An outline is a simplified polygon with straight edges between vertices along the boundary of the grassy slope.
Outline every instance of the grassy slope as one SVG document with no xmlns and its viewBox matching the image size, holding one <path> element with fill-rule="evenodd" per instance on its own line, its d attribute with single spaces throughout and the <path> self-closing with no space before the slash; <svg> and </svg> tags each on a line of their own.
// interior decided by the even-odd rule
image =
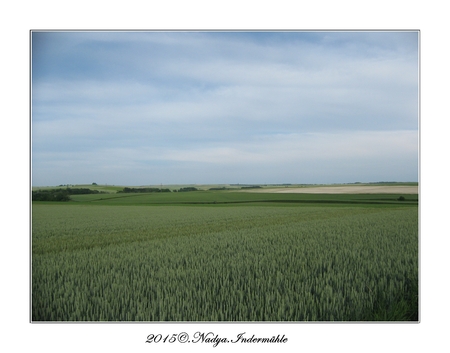
<svg viewBox="0 0 450 353">
<path fill-rule="evenodd" d="M 299 203 L 329 203 L 333 204 L 337 203 L 362 204 L 385 204 L 408 205 L 413 204 L 417 205 L 418 199 L 418 195 L 403 195 L 407 201 L 400 202 L 396 200 L 402 195 L 398 194 L 293 194 L 255 193 L 248 193 L 228 191 L 198 191 L 196 192 L 162 193 L 152 193 L 144 194 L 136 193 L 103 194 L 83 195 L 73 195 L 71 198 L 73 203 L 91 203 L 107 205 L 122 205 L 167 204 L 171 205 L 178 204 L 223 204 L 268 203 L 287 203 L 292 204 Z"/>
</svg>

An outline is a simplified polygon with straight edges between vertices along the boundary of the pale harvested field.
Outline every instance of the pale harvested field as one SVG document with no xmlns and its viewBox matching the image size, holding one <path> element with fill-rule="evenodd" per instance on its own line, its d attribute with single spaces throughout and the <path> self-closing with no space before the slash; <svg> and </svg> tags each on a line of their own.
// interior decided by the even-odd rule
<svg viewBox="0 0 450 353">
<path fill-rule="evenodd" d="M 299 193 L 322 194 L 418 194 L 418 186 L 355 186 L 326 186 L 314 187 L 286 188 L 282 187 L 274 188 L 249 189 L 244 191 L 247 192 L 272 193 Z"/>
</svg>

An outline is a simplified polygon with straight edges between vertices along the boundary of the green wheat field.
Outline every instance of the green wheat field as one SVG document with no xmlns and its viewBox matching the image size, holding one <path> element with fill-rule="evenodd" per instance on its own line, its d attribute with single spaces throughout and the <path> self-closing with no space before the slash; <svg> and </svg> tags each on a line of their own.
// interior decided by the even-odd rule
<svg viewBox="0 0 450 353">
<path fill-rule="evenodd" d="M 299 194 L 254 193 L 233 189 L 175 192 L 123 193 L 119 187 L 91 186 L 106 193 L 70 195 L 69 202 L 31 201 L 31 321 L 128 321 L 143 322 L 166 321 L 174 322 L 223 321 L 255 322 L 356 321 L 419 321 L 419 224 L 418 195 L 380 194 Z"/>
</svg>

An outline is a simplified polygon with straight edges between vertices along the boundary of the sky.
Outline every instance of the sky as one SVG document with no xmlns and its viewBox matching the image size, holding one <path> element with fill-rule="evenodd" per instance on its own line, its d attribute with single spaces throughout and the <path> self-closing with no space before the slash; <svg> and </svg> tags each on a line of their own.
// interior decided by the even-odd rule
<svg viewBox="0 0 450 353">
<path fill-rule="evenodd" d="M 31 169 L 33 186 L 51 186 L 65 184 L 153 185 L 188 184 L 313 184 L 392 181 L 418 181 L 419 169 L 419 50 L 418 31 L 260 31 L 254 32 L 220 31 L 33 31 L 31 39 Z"/>
</svg>

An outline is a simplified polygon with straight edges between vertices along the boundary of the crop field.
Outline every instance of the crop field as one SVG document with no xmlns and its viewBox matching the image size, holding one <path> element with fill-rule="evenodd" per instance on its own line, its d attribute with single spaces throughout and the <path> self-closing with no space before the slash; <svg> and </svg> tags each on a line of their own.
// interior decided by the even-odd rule
<svg viewBox="0 0 450 353">
<path fill-rule="evenodd" d="M 200 191 L 183 193 L 127 194 L 101 194 L 73 195 L 70 202 L 33 201 L 31 231 L 31 321 L 242 321 L 417 321 L 419 315 L 418 300 L 419 285 L 418 194 L 404 195 L 405 199 L 399 202 L 399 194 L 326 194 L 250 193 L 234 191 Z"/>
<path fill-rule="evenodd" d="M 253 192 L 262 192 L 266 193 L 270 192 L 279 193 L 287 193 L 328 194 L 381 194 L 385 193 L 390 194 L 394 193 L 413 194 L 418 194 L 418 186 L 407 185 L 397 185 L 393 186 L 391 185 L 385 186 L 375 185 L 368 185 L 358 186 L 354 185 L 350 186 L 346 185 L 344 186 L 317 186 L 281 188 L 263 188 L 247 190 Z"/>
</svg>

